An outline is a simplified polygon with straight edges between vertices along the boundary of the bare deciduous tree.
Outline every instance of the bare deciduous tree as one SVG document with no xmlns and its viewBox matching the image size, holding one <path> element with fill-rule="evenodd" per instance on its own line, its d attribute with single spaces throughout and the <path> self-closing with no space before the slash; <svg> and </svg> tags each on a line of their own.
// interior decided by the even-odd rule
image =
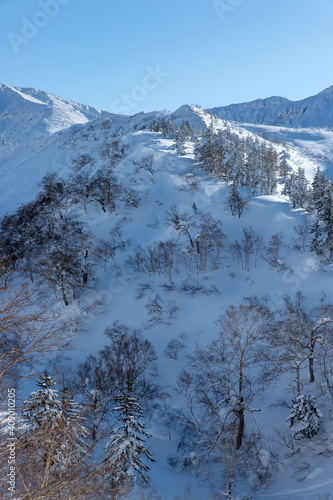
<svg viewBox="0 0 333 500">
<path fill-rule="evenodd" d="M 149 154 L 145 156 L 144 156 L 139 160 L 141 161 L 133 161 L 133 164 L 137 167 L 135 171 L 136 172 L 137 172 L 143 169 L 154 175 L 156 172 L 153 167 L 154 161 L 154 156 L 153 154 Z"/>
<path fill-rule="evenodd" d="M 309 242 L 311 231 L 311 225 L 309 219 L 309 217 L 303 215 L 301 223 L 293 227 L 294 230 L 298 236 L 298 238 L 297 239 L 293 238 L 292 241 L 293 241 L 292 248 L 303 253 L 305 253 Z"/>
<path fill-rule="evenodd" d="M 268 371 L 274 376 L 289 371 L 293 372 L 295 376 L 295 388 L 296 394 L 300 393 L 302 388 L 301 375 L 301 371 L 304 365 L 308 365 L 309 381 L 311 383 L 315 381 L 314 362 L 328 347 L 332 346 L 333 340 L 332 324 L 333 322 L 333 308 L 329 305 L 321 305 L 317 307 L 307 308 L 305 296 L 299 291 L 294 298 L 287 296 L 284 297 L 284 307 L 272 313 L 270 319 L 269 334 L 267 338 L 268 344 L 270 348 L 267 352 Z"/>
<path fill-rule="evenodd" d="M 218 324 L 220 331 L 218 338 L 206 348 L 197 348 L 191 357 L 188 369 L 183 371 L 178 381 L 178 389 L 185 401 L 188 410 L 177 413 L 177 419 L 181 432 L 181 439 L 178 448 L 183 454 L 182 460 L 176 459 L 170 463 L 181 462 L 186 468 L 193 469 L 205 477 L 224 499 L 231 499 L 234 488 L 240 478 L 248 474 L 257 478 L 250 484 L 245 498 L 250 498 L 256 489 L 261 487 L 271 472 L 261 469 L 258 454 L 260 443 L 251 432 L 245 433 L 245 414 L 260 411 L 251 406 L 256 379 L 254 366 L 260 357 L 259 352 L 262 341 L 265 337 L 268 310 L 264 307 L 248 301 L 237 307 L 230 306 L 224 315 L 219 317 Z"/>
<path fill-rule="evenodd" d="M 280 252 L 283 245 L 283 232 L 278 232 L 272 236 L 268 243 L 264 257 L 264 258 L 270 265 L 276 269 L 278 273 L 283 267 L 280 257 Z"/>
</svg>

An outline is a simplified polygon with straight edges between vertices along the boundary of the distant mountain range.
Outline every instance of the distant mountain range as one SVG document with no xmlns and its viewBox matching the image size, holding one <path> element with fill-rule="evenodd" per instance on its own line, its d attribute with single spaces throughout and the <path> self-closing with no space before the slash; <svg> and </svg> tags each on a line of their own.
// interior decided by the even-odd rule
<svg viewBox="0 0 333 500">
<path fill-rule="evenodd" d="M 33 88 L 19 88 L 0 83 L 0 179 L 3 190 L 3 205 L 9 209 L 14 200 L 15 205 L 34 196 L 39 181 L 49 171 L 57 171 L 63 175 L 67 174 L 75 156 L 86 153 L 85 142 L 89 151 L 91 147 L 91 135 L 97 134 L 96 141 L 108 140 L 118 134 L 125 135 L 137 129 L 150 129 L 151 122 L 170 119 L 179 126 L 184 120 L 190 121 L 191 125 L 201 129 L 209 126 L 212 120 L 211 115 L 193 106 L 184 105 L 175 112 L 159 111 L 146 113 L 142 112 L 132 116 L 114 114 Z M 78 138 L 82 139 L 83 146 Z"/>
<path fill-rule="evenodd" d="M 260 99 L 245 103 L 228 105 L 223 107 L 217 107 L 206 110 L 212 114 L 229 121 L 280 126 L 295 128 L 305 128 L 314 127 L 329 128 L 333 127 L 333 85 L 314 96 L 298 101 L 291 101 L 282 97 L 272 97 L 264 99 Z"/>
<path fill-rule="evenodd" d="M 208 109 L 204 111 L 198 109 L 193 106 L 184 105 L 173 113 L 164 111 L 159 111 L 147 113 L 139 113 L 131 117 L 118 115 L 75 102 L 40 90 L 29 88 L 17 88 L 0 83 L 0 133 L 9 134 L 11 129 L 17 131 L 18 121 L 22 127 L 22 134 L 26 129 L 30 135 L 33 129 L 36 135 L 48 135 L 65 129 L 75 124 L 83 124 L 97 118 L 110 119 L 115 126 L 125 127 L 162 117 L 171 118 L 176 121 L 186 119 L 196 122 L 196 126 L 209 125 L 211 114 L 227 121 L 298 128 L 318 127 L 323 128 L 333 128 L 333 85 L 314 96 L 298 101 L 291 101 L 283 97 L 271 97 L 264 99 L 259 99 L 249 102 Z"/>
<path fill-rule="evenodd" d="M 166 111 L 141 112 L 131 116 L 115 114 L 84 105 L 37 89 L 13 87 L 0 83 L 0 178 L 4 198 L 0 204 L 9 209 L 21 202 L 31 199 L 37 191 L 38 182 L 49 171 L 55 171 L 66 177 L 75 157 L 81 154 L 91 153 L 92 145 L 91 137 L 95 136 L 95 142 L 100 145 L 118 135 L 124 136 L 140 130 L 154 130 L 153 123 L 171 120 L 178 127 L 185 121 L 198 130 L 207 129 L 212 124 L 215 129 L 224 129 L 227 124 L 223 120 L 252 124 L 244 127 L 238 124 L 231 125 L 234 132 L 243 136 L 250 135 L 261 136 L 269 140 L 291 145 L 287 153 L 292 163 L 305 169 L 310 178 L 317 167 L 319 161 L 324 169 L 333 170 L 333 133 L 323 128 L 333 128 L 333 87 L 325 90 L 316 96 L 294 103 L 283 98 L 277 97 L 203 111 L 195 106 L 184 105 L 174 112 Z M 321 127 L 321 130 L 290 130 L 286 127 Z M 268 130 L 269 125 L 279 125 L 286 128 Z"/>
<path fill-rule="evenodd" d="M 110 379 L 115 388 L 120 387 L 132 365 L 149 391 L 141 393 L 142 385 L 134 385 L 143 402 L 143 416 L 152 437 L 148 442 L 157 461 L 151 464 L 152 490 L 165 499 L 186 498 L 189 482 L 195 498 L 211 498 L 210 484 L 180 468 L 171 467 L 171 462 L 199 467 L 201 453 L 207 453 L 209 475 L 220 490 L 226 463 L 234 476 L 235 498 L 272 499 L 278 500 L 327 498 L 326 491 L 332 491 L 333 419 L 329 391 L 333 383 L 319 363 L 320 356 L 327 356 L 327 373 L 331 367 L 330 336 L 315 354 L 316 385 L 308 383 L 308 363 L 312 325 L 326 326 L 319 333 L 329 332 L 329 308 L 319 320 L 319 304 L 333 303 L 333 262 L 308 250 L 314 215 L 296 205 L 283 193 L 288 165 L 295 175 L 289 178 L 289 192 L 300 192 L 305 186 L 302 169 L 310 182 L 318 167 L 333 177 L 333 130 L 324 129 L 333 126 L 333 86 L 314 97 L 295 103 L 278 97 L 206 111 L 186 104 L 174 112 L 158 111 L 129 116 L 109 113 L 40 90 L 19 88 L 0 84 L 0 204 L 1 242 L 5 242 L 7 253 L 1 257 L 15 255 L 15 266 L 43 293 L 42 302 L 67 319 L 79 317 L 75 346 L 66 345 L 66 357 L 52 349 L 52 360 L 48 361 L 43 347 L 41 371 L 46 364 L 73 375 L 78 361 L 88 368 L 80 384 L 94 398 L 94 362 L 101 362 L 98 374 L 106 377 L 119 366 L 123 377 Z M 313 390 L 324 418 L 318 436 L 307 437 L 292 444 L 288 420 L 297 374 L 304 394 Z M 235 420 L 240 408 L 260 408 L 260 418 L 252 422 L 251 412 L 246 412 L 245 450 L 234 463 L 224 461 L 235 456 Z M 260 364 L 251 361 L 257 352 L 272 353 L 272 376 L 262 378 Z M 288 308 L 274 317 L 273 308 L 303 307 L 303 293 L 310 327 L 304 332 L 305 320 L 299 315 L 300 327 Z M 280 348 L 262 334 L 270 329 L 272 318 L 281 329 Z M 110 407 L 110 419 L 99 434 L 109 440 L 108 426 L 120 429 L 119 414 Z M 271 314 L 260 317 L 254 300 L 244 301 L 244 297 L 264 299 L 262 310 L 272 306 Z M 291 336 L 283 343 L 290 321 L 300 339 L 294 347 Z M 244 373 L 244 405 L 240 405 L 239 378 Z M 262 486 L 269 479 L 267 492 L 254 493 L 253 484 Z M 4 305 L 12 292 L 11 287 L 0 296 Z M 305 429 L 304 421 L 295 419 L 294 429 Z M 13 287 L 21 293 L 19 277 L 15 276 Z M 116 346 L 117 367 L 109 355 Z M 19 389 L 30 392 L 30 380 Z M 141 497 L 139 484 L 132 499 Z M 217 426 L 226 431 L 225 436 L 215 432 Z M 5 410 L 0 410 L 1 420 L 6 423 Z M 83 393 L 77 399 L 90 404 Z M 216 455 L 208 456 L 216 442 Z M 100 453 L 107 441 L 98 442 Z M 110 396 L 108 387 L 100 394 Z M 292 454 L 291 445 L 301 451 Z M 189 450 L 188 459 L 181 451 Z M 105 470 L 97 463 L 96 470 Z"/>
</svg>

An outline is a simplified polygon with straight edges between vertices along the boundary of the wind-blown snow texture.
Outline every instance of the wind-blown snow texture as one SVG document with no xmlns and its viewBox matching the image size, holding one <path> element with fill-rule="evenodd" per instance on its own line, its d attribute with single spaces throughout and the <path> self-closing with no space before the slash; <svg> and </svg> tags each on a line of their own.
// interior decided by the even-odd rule
<svg viewBox="0 0 333 500">
<path fill-rule="evenodd" d="M 318 258 L 312 253 L 299 254 L 284 248 L 280 257 L 294 273 L 276 273 L 264 260 L 247 272 L 225 254 L 220 270 L 196 278 L 205 290 L 214 286 L 220 293 L 192 295 L 181 292 L 181 278 L 175 278 L 175 290 L 167 292 L 161 286 L 165 281 L 159 277 L 139 276 L 125 267 L 124 262 L 138 244 L 144 246 L 172 236 L 170 227 L 165 224 L 165 212 L 174 203 L 183 211 L 191 211 L 194 202 L 199 211 L 209 212 L 223 222 L 223 230 L 231 241 L 241 238 L 243 227 L 251 226 L 268 241 L 272 234 L 283 231 L 287 245 L 295 235 L 292 227 L 300 223 L 304 210 L 291 208 L 287 198 L 278 194 L 252 197 L 240 219 L 231 216 L 226 207 L 226 201 L 229 191 L 225 183 L 203 174 L 195 163 L 193 143 L 185 143 L 186 155 L 178 156 L 173 148 L 174 140 L 163 137 L 161 133 L 135 129 L 157 118 L 172 118 L 180 123 L 185 119 L 200 129 L 210 126 L 223 130 L 228 123 L 192 106 L 184 106 L 175 112 L 141 113 L 132 117 L 114 115 L 33 89 L 19 89 L 0 84 L 0 216 L 17 208 L 20 203 L 33 199 L 39 189 L 38 184 L 47 172 L 56 171 L 66 179 L 75 158 L 82 153 L 92 156 L 92 169 L 102 164 L 100 153 L 102 146 L 117 133 L 121 133 L 123 142 L 127 147 L 127 156 L 115 169 L 117 180 L 128 187 L 135 187 L 143 198 L 138 209 L 128 209 L 118 214 L 103 213 L 90 207 L 87 216 L 80 214 L 99 238 L 106 238 L 117 223 L 121 225 L 123 241 L 129 240 L 128 250 L 116 258 L 121 280 L 110 270 L 100 272 L 98 289 L 82 298 L 80 305 L 87 322 L 85 331 L 80 334 L 77 343 L 87 352 L 95 352 L 105 344 L 104 328 L 118 320 L 132 328 L 142 328 L 158 352 L 161 383 L 168 387 L 170 408 L 181 403 L 174 392 L 177 373 L 185 364 L 187 356 L 196 345 L 204 346 L 216 337 L 217 331 L 215 320 L 231 304 L 239 304 L 244 296 L 270 295 L 279 306 L 282 295 L 303 291 L 314 304 L 318 304 L 321 294 L 326 294 L 327 302 L 333 302 L 331 266 L 319 272 Z M 333 131 L 307 127 L 333 127 L 333 87 L 312 98 L 296 103 L 277 98 L 224 108 L 215 108 L 210 112 L 224 119 L 253 123 L 245 128 L 235 124 L 229 125 L 234 133 L 240 136 L 262 137 L 273 145 L 279 153 L 285 153 L 294 169 L 303 167 L 308 178 L 312 179 L 317 166 L 329 172 L 333 161 Z M 306 473 L 294 474 L 291 458 L 283 458 L 276 478 L 267 491 L 254 497 L 258 499 L 313 499 L 333 489 L 332 459 L 318 455 L 315 450 L 303 450 L 302 462 L 310 462 Z M 199 479 L 171 468 L 167 461 L 168 456 L 176 453 L 177 435 L 160 420 L 152 419 L 148 424 L 152 447 L 151 452 L 156 460 L 150 471 L 151 482 L 163 499 L 170 500 L 190 483 L 195 498 L 207 499 L 210 491 Z M 288 430 L 288 409 L 272 409 L 269 405 L 285 396 L 282 383 L 263 402 L 260 398 L 254 403 L 263 409 L 257 417 L 264 436 L 272 437 L 274 428 Z M 148 298 L 158 293 L 166 306 L 173 301 L 180 307 L 174 316 L 165 316 L 161 324 L 150 326 L 146 305 Z M 150 154 L 154 155 L 155 176 L 142 169 L 135 175 L 133 163 Z M 181 338 L 185 347 L 179 352 L 178 359 L 167 358 L 163 352 L 172 338 Z M 327 402 L 320 432 L 328 441 L 332 439 L 333 423 L 328 417 L 331 403 Z M 147 296 L 136 299 L 140 283 L 149 283 L 151 288 Z M 188 173 L 197 177 L 198 190 L 189 190 Z M 72 352 L 73 363 L 82 359 L 82 352 Z M 88 308 L 94 300 L 98 306 Z"/>
<path fill-rule="evenodd" d="M 251 102 L 238 104 L 233 104 L 223 107 L 216 107 L 208 110 L 213 114 L 221 118 L 242 123 L 251 123 L 291 127 L 297 128 L 322 127 L 329 128 L 333 128 L 333 85 L 318 94 L 314 96 L 298 101 L 291 101 L 282 97 L 272 97 L 264 99 L 259 99 Z"/>
</svg>

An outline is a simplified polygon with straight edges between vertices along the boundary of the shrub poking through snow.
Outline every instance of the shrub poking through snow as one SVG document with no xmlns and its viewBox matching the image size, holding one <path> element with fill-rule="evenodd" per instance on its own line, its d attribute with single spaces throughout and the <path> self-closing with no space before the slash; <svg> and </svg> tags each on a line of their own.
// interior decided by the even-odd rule
<svg viewBox="0 0 333 500">
<path fill-rule="evenodd" d="M 317 434 L 323 416 L 317 405 L 316 401 L 310 396 L 299 394 L 294 399 L 292 404 L 291 413 L 287 420 L 292 428 L 291 432 L 291 436 L 296 439 L 306 438 L 310 438 Z"/>
</svg>

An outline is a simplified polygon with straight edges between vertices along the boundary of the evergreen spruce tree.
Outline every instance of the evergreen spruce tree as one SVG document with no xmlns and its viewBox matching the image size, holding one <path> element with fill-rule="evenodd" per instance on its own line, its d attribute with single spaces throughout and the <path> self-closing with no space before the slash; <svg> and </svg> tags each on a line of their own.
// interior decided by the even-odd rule
<svg viewBox="0 0 333 500">
<path fill-rule="evenodd" d="M 325 175 L 320 171 L 319 167 L 318 167 L 312 183 L 312 188 L 311 203 L 315 209 L 316 211 L 320 211 L 322 205 L 326 187 L 328 181 Z"/>
<path fill-rule="evenodd" d="M 310 229 L 310 234 L 311 232 L 312 236 L 309 247 L 311 251 L 313 251 L 318 255 L 322 254 L 324 250 L 324 233 L 322 225 L 318 219 L 318 217 Z"/>
<path fill-rule="evenodd" d="M 185 155 L 186 153 L 184 145 L 185 139 L 183 135 L 179 132 L 177 132 L 176 137 L 175 143 L 173 147 L 178 155 Z"/>
<path fill-rule="evenodd" d="M 79 405 L 75 402 L 69 390 L 65 389 L 62 393 L 60 400 L 57 389 L 53 389 L 55 382 L 45 371 L 37 384 L 41 389 L 31 394 L 28 400 L 24 401 L 23 422 L 23 431 L 20 437 L 22 443 L 29 454 L 34 457 L 36 470 L 42 475 L 47 471 L 46 475 L 50 478 L 67 472 L 73 466 L 77 466 L 80 459 L 86 451 L 84 439 L 88 433 L 82 425 L 82 419 L 79 415 L 80 411 Z"/>
<path fill-rule="evenodd" d="M 252 194 L 255 194 L 256 190 L 260 183 L 261 179 L 262 164 L 261 160 L 261 156 L 258 154 L 260 147 L 259 141 L 256 140 L 255 142 L 249 140 L 246 149 L 247 149 L 246 160 L 244 167 L 243 185 L 251 189 Z"/>
<path fill-rule="evenodd" d="M 310 438 L 317 434 L 323 416 L 314 399 L 310 396 L 302 394 L 298 394 L 294 399 L 292 403 L 291 414 L 286 420 L 290 422 L 291 430 L 291 436 L 295 438 L 295 439 Z"/>
<path fill-rule="evenodd" d="M 196 156 L 198 161 L 203 169 L 204 170 L 209 173 L 215 175 L 219 177 L 223 177 L 224 173 L 222 167 L 222 163 L 225 158 L 226 154 L 225 148 L 223 144 L 222 137 L 222 133 L 216 134 L 212 125 L 207 131 L 203 137 L 195 151 Z"/>
<path fill-rule="evenodd" d="M 312 237 L 310 249 L 319 254 L 327 252 L 330 259 L 333 257 L 333 182 L 323 174 L 318 167 L 312 183 L 312 191 L 310 207 L 315 209 L 317 216 L 316 222 L 312 225 L 311 229 Z"/>
<path fill-rule="evenodd" d="M 276 186 L 277 182 L 275 173 L 278 168 L 278 156 L 276 152 L 273 148 L 268 148 L 264 143 L 259 145 L 259 148 L 257 152 L 259 163 L 258 165 L 259 169 L 257 173 L 258 175 L 258 187 L 261 194 L 272 194 Z"/>
<path fill-rule="evenodd" d="M 19 439 L 30 457 L 35 460 L 36 474 L 43 475 L 45 470 L 48 475 L 54 464 L 55 437 L 61 418 L 61 403 L 58 395 L 58 391 L 53 388 L 55 381 L 49 376 L 46 370 L 37 383 L 40 388 L 38 391 L 32 392 L 28 400 L 24 402 L 22 425 L 22 432 Z"/>
<path fill-rule="evenodd" d="M 180 127 L 180 131 L 181 135 L 184 139 L 185 140 L 190 140 L 192 135 L 192 129 L 191 125 L 187 120 L 183 120 Z"/>
<path fill-rule="evenodd" d="M 287 178 L 283 193 L 284 194 L 288 195 L 293 206 L 294 207 L 300 206 L 301 207 L 306 207 L 308 200 L 308 182 L 305 176 L 304 169 L 299 167 L 297 173 L 291 173 L 289 177 Z"/>
<path fill-rule="evenodd" d="M 276 176 L 275 171 L 269 163 L 264 163 L 262 167 L 261 174 L 261 176 L 259 184 L 261 194 L 273 194 L 275 190 L 277 184 L 277 180 Z"/>
<path fill-rule="evenodd" d="M 112 488 L 121 489 L 125 491 L 129 491 L 135 486 L 137 477 L 140 477 L 143 481 L 147 481 L 146 473 L 149 469 L 148 465 L 143 460 L 155 461 L 145 445 L 145 438 L 152 437 L 146 432 L 144 423 L 139 420 L 143 412 L 137 400 L 133 395 L 134 391 L 133 382 L 133 376 L 130 370 L 127 373 L 126 384 L 122 391 L 117 398 L 119 405 L 113 410 L 119 413 L 121 424 L 113 433 L 105 449 L 107 455 L 105 461 L 107 466 L 109 466 L 112 472 L 108 478 Z"/>
<path fill-rule="evenodd" d="M 279 174 L 281 177 L 281 182 L 285 184 L 288 176 L 291 172 L 291 168 L 287 161 L 285 157 L 282 157 L 281 161 L 279 165 Z"/>
<path fill-rule="evenodd" d="M 40 388 L 37 392 L 32 392 L 28 400 L 24 401 L 24 409 L 23 416 L 25 423 L 25 427 L 33 431 L 33 430 L 42 429 L 46 431 L 50 431 L 58 425 L 61 415 L 61 404 L 59 398 L 58 391 L 52 387 L 57 383 L 49 376 L 46 370 L 43 375 L 40 376 L 40 380 L 36 383 Z"/>
<path fill-rule="evenodd" d="M 324 236 L 324 243 L 325 249 L 328 253 L 330 259 L 332 259 L 333 253 L 333 187 L 332 182 L 329 178 L 326 183 L 325 189 L 322 197 L 317 203 L 317 214 L 319 219 L 322 223 L 322 229 Z"/>
<path fill-rule="evenodd" d="M 235 183 L 236 182 L 233 182 L 231 187 L 231 191 L 229 196 L 228 197 L 228 203 L 231 213 L 233 216 L 237 214 L 239 218 L 240 218 L 243 212 L 246 202 L 242 199 Z"/>
<path fill-rule="evenodd" d="M 227 161 L 228 167 L 228 173 L 227 180 L 232 181 L 241 186 L 246 184 L 244 182 L 245 174 L 244 176 L 245 162 L 245 141 L 241 140 L 236 136 L 236 138 L 234 137 L 234 141 L 228 141 L 231 143 L 229 148 Z"/>
<path fill-rule="evenodd" d="M 57 473 L 61 474 L 73 466 L 79 463 L 80 459 L 87 453 L 87 446 L 85 439 L 89 433 L 83 425 L 83 419 L 81 415 L 81 405 L 74 400 L 72 392 L 68 388 L 64 388 L 61 395 L 61 414 L 59 422 L 59 430 L 56 441 L 56 447 L 54 455 L 54 469 Z"/>
<path fill-rule="evenodd" d="M 287 177 L 285 181 L 284 187 L 282 191 L 282 194 L 290 197 L 290 194 L 295 188 L 294 189 L 295 179 L 295 175 L 292 171 Z M 292 201 L 291 198 L 290 199 L 290 201 Z"/>
</svg>

